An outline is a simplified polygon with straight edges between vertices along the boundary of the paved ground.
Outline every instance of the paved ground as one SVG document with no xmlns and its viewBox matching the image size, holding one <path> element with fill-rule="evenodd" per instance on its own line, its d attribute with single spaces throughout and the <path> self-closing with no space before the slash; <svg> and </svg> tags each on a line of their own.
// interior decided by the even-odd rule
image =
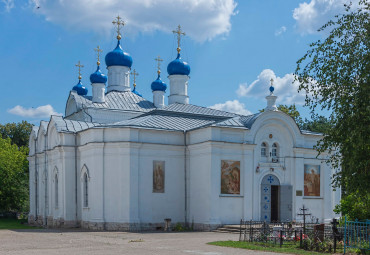
<svg viewBox="0 0 370 255">
<path fill-rule="evenodd" d="M 0 254 L 25 254 L 30 255 L 34 254 L 41 255 L 46 254 L 50 255 L 61 254 L 86 254 L 90 255 L 99 254 L 154 254 L 175 255 L 180 254 L 195 255 L 199 254 L 203 255 L 246 254 L 261 254 L 272 255 L 278 253 L 266 253 L 233 248 L 219 247 L 205 244 L 208 242 L 222 240 L 238 240 L 239 236 L 235 234 L 206 232 L 138 233 L 116 232 L 93 232 L 62 230 L 49 230 L 45 229 L 35 230 L 0 230 Z"/>
</svg>

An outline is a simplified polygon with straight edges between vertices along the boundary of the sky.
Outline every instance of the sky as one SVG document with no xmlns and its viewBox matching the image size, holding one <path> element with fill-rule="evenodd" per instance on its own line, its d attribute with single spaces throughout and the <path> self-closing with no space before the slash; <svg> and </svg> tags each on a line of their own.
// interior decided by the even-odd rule
<svg viewBox="0 0 370 255">
<path fill-rule="evenodd" d="M 164 60 L 161 65 L 163 81 L 169 85 L 166 69 L 168 64 L 176 57 L 177 39 L 172 32 L 180 24 L 186 35 L 181 41 L 181 57 L 190 64 L 191 70 L 188 91 L 190 103 L 197 105 L 244 114 L 255 113 L 266 107 L 265 96 L 269 95 L 270 78 L 274 79 L 275 95 L 278 96 L 277 104 L 295 104 L 303 116 L 309 118 L 309 110 L 304 105 L 305 94 L 297 92 L 298 86 L 294 79 L 297 59 L 302 58 L 309 48 L 309 44 L 326 36 L 323 32 L 319 33 L 317 29 L 338 14 L 344 12 L 343 4 L 348 0 L 164 0 L 4 0 L 0 0 L 0 68 L 2 77 L 0 99 L 0 123 L 17 122 L 26 120 L 36 125 L 42 120 L 49 120 L 50 115 L 63 115 L 70 90 L 78 81 L 78 70 L 76 65 L 79 60 L 84 66 L 82 70 L 82 82 L 89 90 L 88 96 L 92 91 L 89 77 L 96 69 L 96 56 L 94 49 L 99 45 L 102 50 L 102 71 L 107 74 L 104 58 L 107 53 L 115 48 L 117 42 L 115 28 L 112 22 L 118 14 L 124 21 L 122 46 L 133 58 L 133 68 L 140 74 L 136 77 L 137 90 L 147 99 L 152 101 L 151 82 L 156 79 L 157 64 L 154 59 L 159 55 Z M 166 101 L 170 92 L 167 88 Z"/>
</svg>

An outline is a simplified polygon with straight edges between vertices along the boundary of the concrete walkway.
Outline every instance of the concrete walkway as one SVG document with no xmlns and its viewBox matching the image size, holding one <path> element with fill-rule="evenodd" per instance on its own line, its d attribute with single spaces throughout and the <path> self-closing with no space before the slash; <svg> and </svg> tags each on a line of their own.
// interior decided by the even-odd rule
<svg viewBox="0 0 370 255">
<path fill-rule="evenodd" d="M 185 254 L 189 255 L 196 254 L 206 255 L 241 254 L 261 254 L 272 255 L 279 253 L 249 251 L 248 250 L 207 245 L 206 243 L 213 241 L 228 240 L 238 240 L 239 235 L 225 233 L 203 232 L 183 232 L 161 233 L 138 233 L 116 232 L 89 232 L 78 230 L 53 230 L 47 229 L 35 230 L 0 230 L 0 254 L 12 254 L 43 255 L 66 254 L 70 255 L 79 254 L 86 254 L 90 255 L 99 254 L 159 254 L 170 255 Z"/>
</svg>

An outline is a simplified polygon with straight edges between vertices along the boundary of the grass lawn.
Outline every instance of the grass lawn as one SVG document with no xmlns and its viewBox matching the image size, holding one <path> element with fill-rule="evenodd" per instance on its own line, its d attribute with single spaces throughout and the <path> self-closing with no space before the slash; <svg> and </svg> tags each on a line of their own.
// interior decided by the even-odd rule
<svg viewBox="0 0 370 255">
<path fill-rule="evenodd" d="M 26 225 L 27 221 L 27 220 L 12 219 L 4 218 L 0 218 L 0 230 L 5 229 L 34 229 L 38 227 L 34 227 Z M 25 224 L 22 224 L 23 223 Z"/>
<path fill-rule="evenodd" d="M 271 244 L 259 244 L 247 242 L 231 241 L 217 241 L 215 242 L 211 242 L 207 244 L 214 245 L 228 247 L 247 249 L 252 250 L 267 251 L 280 253 L 297 254 L 303 254 L 312 255 L 312 254 L 316 255 L 323 254 L 328 255 L 328 253 L 322 253 L 310 251 L 307 251 L 300 249 L 295 245 L 284 245 L 280 248 L 278 244 L 277 245 Z"/>
</svg>

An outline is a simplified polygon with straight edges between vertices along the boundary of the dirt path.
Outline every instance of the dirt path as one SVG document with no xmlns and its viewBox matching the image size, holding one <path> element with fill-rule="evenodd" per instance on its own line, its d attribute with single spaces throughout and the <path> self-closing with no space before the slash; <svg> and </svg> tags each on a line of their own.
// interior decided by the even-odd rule
<svg viewBox="0 0 370 255">
<path fill-rule="evenodd" d="M 241 254 L 263 254 L 272 255 L 277 253 L 266 252 L 266 253 L 233 248 L 219 247 L 205 244 L 212 241 L 227 240 L 238 240 L 239 236 L 234 234 L 230 234 L 206 232 L 156 233 L 138 233 L 116 232 L 90 232 L 70 230 L 42 230 L 0 230 L 0 254 L 12 254 L 43 255 L 66 254 L 70 255 L 79 254 L 85 254 L 90 255 L 99 254 L 159 254 L 170 255 L 185 254 L 189 255 L 196 254 L 206 255 Z"/>
</svg>

